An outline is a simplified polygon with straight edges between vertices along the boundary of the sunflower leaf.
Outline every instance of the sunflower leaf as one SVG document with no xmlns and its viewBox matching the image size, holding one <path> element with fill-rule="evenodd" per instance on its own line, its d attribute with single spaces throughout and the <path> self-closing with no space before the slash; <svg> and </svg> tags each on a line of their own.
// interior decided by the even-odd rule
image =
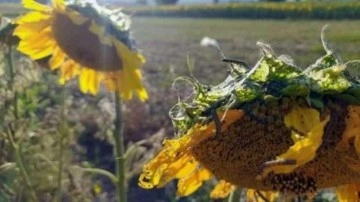
<svg viewBox="0 0 360 202">
<path fill-rule="evenodd" d="M 298 68 L 293 65 L 292 59 L 288 56 L 283 56 L 277 57 L 274 52 L 269 45 L 262 43 L 256 44 L 259 46 L 262 52 L 263 56 L 259 63 L 259 65 L 255 71 L 249 78 L 253 80 L 259 82 L 266 82 L 280 80 L 284 80 L 296 77 L 302 73 Z"/>
<path fill-rule="evenodd" d="M 344 76 L 344 71 L 346 67 L 346 65 L 337 65 L 328 68 L 310 72 L 308 75 L 311 80 L 310 79 L 311 85 L 311 89 L 317 93 L 330 94 L 340 93 L 348 89 L 351 85 L 350 81 Z"/>
</svg>

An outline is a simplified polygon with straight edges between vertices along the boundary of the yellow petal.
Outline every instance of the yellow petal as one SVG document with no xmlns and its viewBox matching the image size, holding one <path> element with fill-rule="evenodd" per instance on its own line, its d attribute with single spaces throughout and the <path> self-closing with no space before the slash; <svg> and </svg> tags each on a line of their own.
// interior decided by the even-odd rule
<svg viewBox="0 0 360 202">
<path fill-rule="evenodd" d="M 344 185 L 336 187 L 336 192 L 338 200 L 338 201 L 343 202 L 341 201 L 354 202 L 358 202 L 360 199 L 359 195 L 360 191 L 360 185 L 358 184 L 350 184 L 348 185 Z"/>
<path fill-rule="evenodd" d="M 191 156 L 187 154 L 183 155 L 179 155 L 179 157 L 171 163 L 166 163 L 162 165 L 164 169 L 165 170 L 161 170 L 161 176 L 157 184 L 158 188 L 163 186 L 172 180 L 176 178 L 182 178 L 187 176 L 191 174 L 195 170 L 198 165 L 198 163 L 194 160 L 192 156 Z"/>
<path fill-rule="evenodd" d="M 88 68 L 83 68 L 83 69 L 79 77 L 80 89 L 83 93 L 88 93 L 95 94 L 99 91 L 98 90 L 100 83 L 100 79 L 101 75 L 98 75 L 101 73 L 97 73 L 95 70 Z"/>
<path fill-rule="evenodd" d="M 320 118 L 319 113 L 317 110 L 309 108 L 305 108 L 296 106 L 285 116 L 284 121 L 285 125 L 290 128 L 294 128 L 304 134 L 305 134 L 311 130 L 315 125 L 316 124 L 320 122 Z"/>
<path fill-rule="evenodd" d="M 275 173 L 289 173 L 298 167 L 303 165 L 314 159 L 317 150 L 322 143 L 322 138 L 324 131 L 325 126 L 330 119 L 329 115 L 322 121 L 320 121 L 320 115 L 318 111 L 314 109 L 306 108 L 301 108 L 295 107 L 285 118 L 285 122 L 288 121 L 289 126 L 296 128 L 299 132 L 308 132 L 304 134 L 298 134 L 300 138 L 286 152 L 278 156 L 277 160 L 295 160 L 296 164 L 276 164 L 267 166 L 263 171 L 262 176 L 264 177 L 269 173 L 273 171 Z M 305 119 L 312 120 L 312 123 L 305 121 Z M 306 111 L 306 114 L 302 113 Z"/>
<path fill-rule="evenodd" d="M 22 4 L 24 7 L 25 8 L 38 11 L 47 12 L 51 12 L 52 10 L 51 8 L 45 5 L 39 3 L 34 0 L 23 0 L 22 3 Z"/>
<path fill-rule="evenodd" d="M 212 176 L 211 172 L 204 168 L 200 168 L 200 169 L 196 171 L 191 175 L 185 178 L 183 178 L 178 181 L 178 185 L 177 194 L 179 196 L 187 196 L 191 194 L 197 190 L 202 184 L 205 181 L 209 180 Z"/>
<path fill-rule="evenodd" d="M 20 35 L 22 34 L 20 32 L 19 34 L 21 39 L 18 46 L 18 50 L 23 53 L 29 56 L 31 59 L 36 60 L 49 56 L 52 52 L 56 44 L 51 35 L 51 29 L 50 27 L 46 27 L 46 28 L 37 33 L 34 33 L 31 31 L 28 32 L 29 35 L 25 37 Z M 23 29 L 20 29 L 25 25 L 20 25 L 16 31 L 19 32 Z"/>
<path fill-rule="evenodd" d="M 193 169 L 198 167 L 198 162 L 195 161 L 190 149 L 213 135 L 215 131 L 215 125 L 212 121 L 210 124 L 204 126 L 197 124 L 181 137 L 174 139 L 164 141 L 162 150 L 149 162 L 144 167 L 139 179 L 139 186 L 146 189 L 162 186 L 168 182 L 176 178 L 180 178 L 179 182 L 181 181 L 180 185 L 181 189 L 179 193 L 183 195 L 196 190 L 195 188 L 199 186 L 199 182 L 192 179 L 207 179 L 209 172 L 203 171 L 200 172 Z M 226 129 L 231 124 L 235 121 L 240 119 L 244 115 L 244 111 L 238 110 L 230 110 L 226 112 L 218 113 L 219 117 L 224 117 L 222 128 L 222 130 Z M 198 173 L 199 176 L 194 176 L 194 173 Z"/>
<path fill-rule="evenodd" d="M 50 24 L 46 21 L 39 21 L 41 22 L 31 23 L 27 23 L 20 25 L 17 26 L 14 31 L 13 35 L 15 35 L 19 37 L 21 39 L 26 39 L 34 37 L 39 35 L 39 33 L 46 31 L 47 34 L 50 35 Z M 46 29 L 48 30 L 45 30 Z"/>
<path fill-rule="evenodd" d="M 225 181 L 226 180 L 220 180 L 220 181 L 214 188 L 211 192 L 210 195 L 211 198 L 217 199 L 226 198 L 231 192 L 235 190 L 235 186 L 230 183 Z"/>
<path fill-rule="evenodd" d="M 80 73 L 80 66 L 78 64 L 71 60 L 68 60 L 61 66 L 60 71 L 60 81 L 59 79 L 60 84 L 65 84 L 65 82 L 71 79 Z"/>
<path fill-rule="evenodd" d="M 50 68 L 52 70 L 54 70 L 58 68 L 62 64 L 63 64 L 64 61 L 66 56 L 64 52 L 58 47 L 56 47 L 53 52 L 52 56 L 49 62 Z"/>
<path fill-rule="evenodd" d="M 145 101 L 148 97 L 148 95 L 142 83 L 142 78 L 140 70 L 139 70 L 145 61 L 144 57 L 140 54 L 136 52 L 132 51 L 125 45 L 121 42 L 115 39 L 112 39 L 116 49 L 119 56 L 121 56 L 122 62 L 122 78 L 117 80 L 116 84 L 116 88 L 120 91 L 122 97 L 126 100 L 131 100 L 134 90 L 137 94 L 141 101 Z"/>
<path fill-rule="evenodd" d="M 138 97 L 140 100 L 140 101 L 145 102 L 147 99 L 148 101 L 149 96 L 146 89 L 145 88 L 141 88 L 136 90 Z"/>
<path fill-rule="evenodd" d="M 52 16 L 50 14 L 41 12 L 30 12 L 22 16 L 17 20 L 16 19 L 16 24 L 21 25 L 27 23 L 32 23 L 43 22 L 45 21 L 49 23 L 51 19 Z"/>
<path fill-rule="evenodd" d="M 182 165 L 177 167 L 175 163 L 170 167 L 168 168 L 171 169 L 172 167 L 176 167 L 177 172 L 174 173 L 174 176 L 177 178 L 183 178 L 189 175 L 194 172 L 198 165 L 198 164 L 194 158 L 193 160 L 193 157 L 188 158 L 190 159 L 185 159 L 185 162 L 182 162 Z"/>
<path fill-rule="evenodd" d="M 17 49 L 21 52 L 29 56 L 31 59 L 36 60 L 44 58 L 52 54 L 52 52 L 55 46 L 55 43 L 52 41 L 46 41 L 46 39 L 40 41 L 44 42 L 42 47 L 38 46 L 40 42 L 32 44 L 32 41 L 24 41 L 22 40 L 20 41 Z"/>
</svg>

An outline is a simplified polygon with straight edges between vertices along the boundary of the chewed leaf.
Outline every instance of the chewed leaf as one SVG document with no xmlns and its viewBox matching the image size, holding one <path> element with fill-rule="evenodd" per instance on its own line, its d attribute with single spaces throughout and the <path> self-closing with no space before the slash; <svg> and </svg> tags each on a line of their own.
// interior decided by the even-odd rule
<svg viewBox="0 0 360 202">
<path fill-rule="evenodd" d="M 241 103 L 243 103 L 251 101 L 255 99 L 260 96 L 261 92 L 261 88 L 257 86 L 253 85 L 244 86 L 242 85 L 240 86 L 236 86 L 234 90 L 234 93 L 238 102 Z"/>
<path fill-rule="evenodd" d="M 289 64 L 281 59 L 276 57 L 277 56 L 271 55 L 273 56 L 264 56 L 258 67 L 250 78 L 253 80 L 260 82 L 268 82 L 276 80 L 283 80 L 293 78 L 298 76 L 302 73 L 299 69 L 294 66 L 289 65 Z"/>
<path fill-rule="evenodd" d="M 250 79 L 251 79 L 258 82 L 263 82 L 267 81 L 267 78 L 270 72 L 270 69 L 269 64 L 267 64 L 266 60 L 263 60 L 263 61 L 259 63 L 259 65 L 255 71 L 250 77 Z"/>
<path fill-rule="evenodd" d="M 338 66 L 333 66 L 329 68 L 323 69 L 318 71 L 314 71 L 310 72 L 308 76 L 311 80 L 311 89 L 316 92 L 318 93 L 327 94 L 337 94 L 346 91 L 351 85 L 350 81 L 345 77 L 344 73 L 343 73 L 346 67 L 345 65 L 336 65 Z"/>
</svg>

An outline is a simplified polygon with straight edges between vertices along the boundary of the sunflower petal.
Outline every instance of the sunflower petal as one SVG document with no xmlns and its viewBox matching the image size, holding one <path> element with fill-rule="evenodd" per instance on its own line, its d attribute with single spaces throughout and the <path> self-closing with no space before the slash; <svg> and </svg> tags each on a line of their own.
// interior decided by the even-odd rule
<svg viewBox="0 0 360 202">
<path fill-rule="evenodd" d="M 48 56 L 52 54 L 53 48 L 54 50 L 55 45 L 53 42 L 49 41 L 45 43 L 43 47 L 37 47 L 32 45 L 31 42 L 24 41 L 20 41 L 19 43 L 18 50 L 23 53 L 28 55 L 31 59 L 36 60 L 41 59 Z"/>
<path fill-rule="evenodd" d="M 226 198 L 231 192 L 235 190 L 235 186 L 230 183 L 225 181 L 226 180 L 220 180 L 220 181 L 214 188 L 211 192 L 210 195 L 211 198 L 217 199 Z"/>
<path fill-rule="evenodd" d="M 264 176 L 271 172 L 278 173 L 289 173 L 298 167 L 305 164 L 310 161 L 315 157 L 317 149 L 319 148 L 322 143 L 322 138 L 324 131 L 325 126 L 330 119 L 329 115 L 322 121 L 320 121 L 320 115 L 318 111 L 314 109 L 305 108 L 301 108 L 295 107 L 285 118 L 285 123 L 290 126 L 301 132 L 307 132 L 304 134 L 297 134 L 298 137 L 302 137 L 297 140 L 294 145 L 289 148 L 286 152 L 278 156 L 278 160 L 293 160 L 297 163 L 293 164 L 278 164 L 267 166 L 264 169 L 262 174 L 263 178 Z M 309 119 L 315 122 L 310 123 L 306 123 L 304 119 Z M 302 116 L 305 111 L 307 114 L 306 116 Z M 297 131 L 292 131 L 295 133 Z"/>
<path fill-rule="evenodd" d="M 22 4 L 24 7 L 25 8 L 38 11 L 45 12 L 51 12 L 52 10 L 51 8 L 45 5 L 39 3 L 34 0 L 23 0 L 22 3 Z"/>
<path fill-rule="evenodd" d="M 336 187 L 336 192 L 338 200 L 339 201 L 344 201 L 355 202 L 360 200 L 359 194 L 360 192 L 360 185 L 358 184 L 350 184 L 348 185 L 344 185 Z"/>
<path fill-rule="evenodd" d="M 200 169 L 196 171 L 191 175 L 185 178 L 180 179 L 178 183 L 177 195 L 180 196 L 187 196 L 193 193 L 201 186 L 203 182 L 209 180 L 212 176 L 211 172 L 204 168 L 200 168 Z"/>
<path fill-rule="evenodd" d="M 31 12 L 29 13 L 28 13 L 23 16 L 21 16 L 17 21 L 16 19 L 16 24 L 20 25 L 28 23 L 37 23 L 42 22 L 42 23 L 46 22 L 49 23 L 52 16 L 50 14 L 39 12 Z"/>
<path fill-rule="evenodd" d="M 83 69 L 79 77 L 80 89 L 83 93 L 87 93 L 96 94 L 98 91 L 101 80 L 101 73 L 99 73 L 92 69 L 88 68 L 83 68 Z"/>
<path fill-rule="evenodd" d="M 65 84 L 65 82 L 71 79 L 80 73 L 80 66 L 78 64 L 71 60 L 68 60 L 61 66 L 60 71 L 60 81 L 59 79 L 60 84 Z"/>
<path fill-rule="evenodd" d="M 61 66 L 61 65 L 64 61 L 66 57 L 66 54 L 58 47 L 56 47 L 49 62 L 50 68 L 52 70 L 54 70 Z"/>
<path fill-rule="evenodd" d="M 36 37 L 40 33 L 42 32 L 49 27 L 49 23 L 45 21 L 38 21 L 40 22 L 28 23 L 27 23 L 17 26 L 14 31 L 13 35 L 15 35 L 19 37 L 20 39 L 24 39 L 31 38 L 35 35 Z M 49 28 L 47 32 L 51 31 L 49 30 Z"/>
</svg>

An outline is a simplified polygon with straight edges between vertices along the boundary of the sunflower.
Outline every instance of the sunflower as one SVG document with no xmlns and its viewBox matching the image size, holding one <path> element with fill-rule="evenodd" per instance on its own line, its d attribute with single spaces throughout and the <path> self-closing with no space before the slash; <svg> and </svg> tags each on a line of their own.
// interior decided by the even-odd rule
<svg viewBox="0 0 360 202">
<path fill-rule="evenodd" d="M 251 70 L 237 62 L 230 62 L 231 71 L 227 79 L 216 86 L 207 86 L 189 78 L 185 79 L 194 85 L 195 95 L 191 102 L 179 102 L 169 111 L 178 135 L 174 138 L 165 140 L 161 151 L 145 165 L 139 179 L 139 184 L 142 188 L 149 189 L 163 186 L 174 179 L 178 181 L 178 196 L 187 196 L 193 193 L 206 181 L 217 179 L 217 184 L 209 196 L 215 198 L 224 198 L 236 188 L 246 188 L 248 201 L 273 201 L 280 197 L 291 197 L 295 196 L 314 197 L 318 190 L 326 188 L 335 188 L 339 199 L 346 201 L 359 201 L 360 185 L 360 81 L 349 72 L 360 63 L 357 61 L 343 62 L 329 49 L 322 32 L 322 39 L 326 54 L 304 70 L 294 65 L 289 58 L 276 55 L 268 44 L 258 43 L 263 56 Z"/>
<path fill-rule="evenodd" d="M 141 81 L 142 77 L 140 69 L 145 60 L 141 54 L 136 51 L 134 42 L 130 33 L 130 19 L 123 13 L 118 10 L 111 10 L 98 6 L 95 1 L 85 0 L 81 1 L 63 0 L 52 0 L 52 7 L 41 4 L 33 0 L 23 0 L 22 4 L 25 8 L 34 10 L 21 17 L 16 21 L 17 26 L 13 33 L 20 38 L 18 50 L 27 55 L 33 60 L 37 60 L 50 57 L 49 66 L 51 70 L 59 69 L 60 73 L 60 83 L 64 83 L 78 75 L 80 90 L 85 93 L 97 94 L 101 83 L 110 91 L 118 91 L 123 99 L 130 100 L 135 92 L 140 100 L 146 100 L 148 96 L 146 91 Z"/>
</svg>

